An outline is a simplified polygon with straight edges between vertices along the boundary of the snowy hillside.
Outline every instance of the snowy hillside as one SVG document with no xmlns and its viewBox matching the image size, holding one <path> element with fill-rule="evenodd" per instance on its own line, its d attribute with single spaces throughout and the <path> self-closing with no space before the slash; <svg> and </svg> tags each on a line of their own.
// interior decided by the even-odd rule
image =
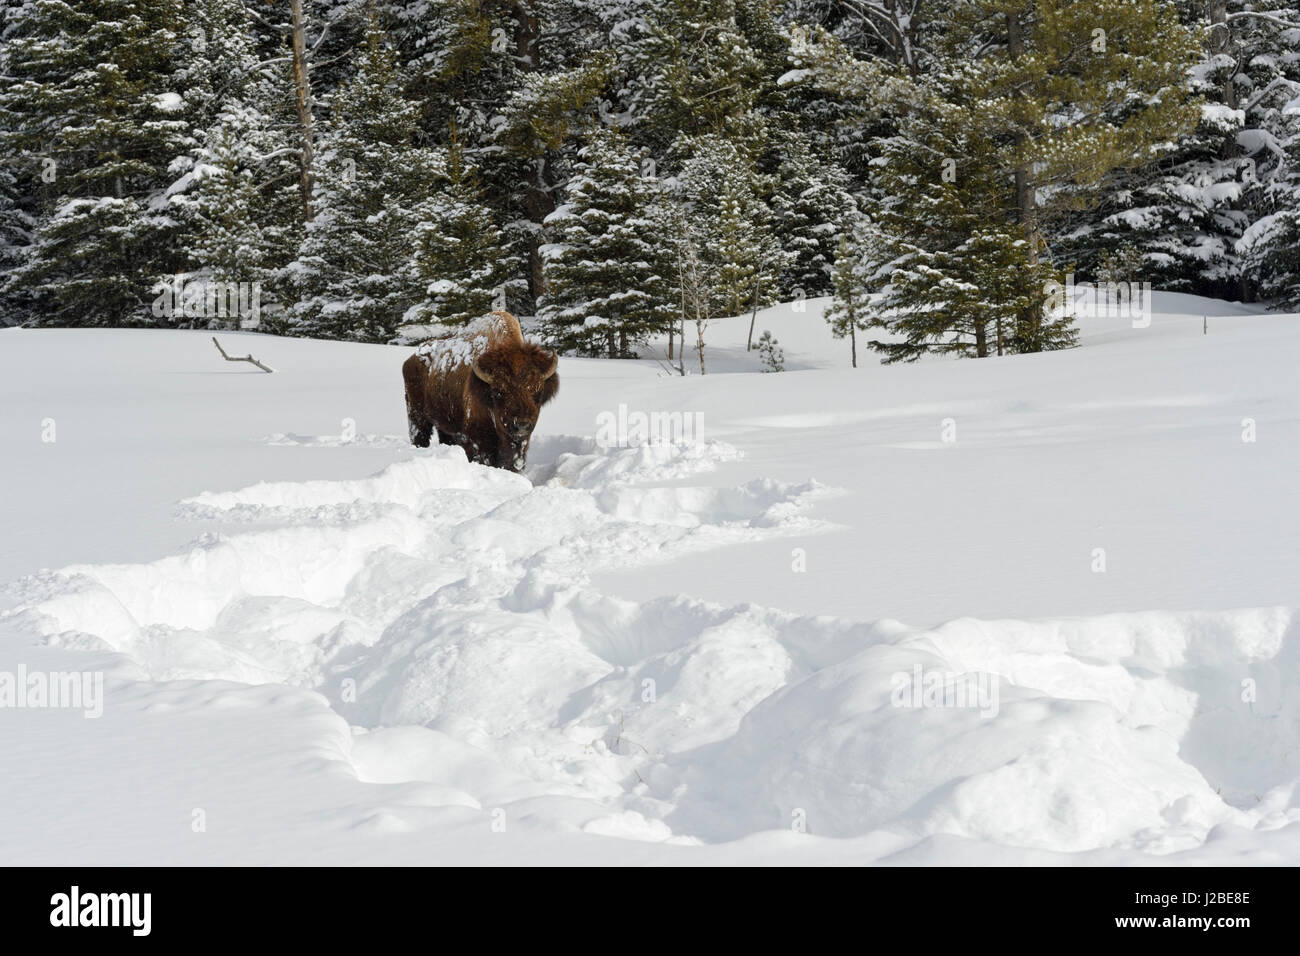
<svg viewBox="0 0 1300 956">
<path fill-rule="evenodd" d="M 406 442 L 398 348 L 223 334 L 230 354 L 255 353 L 275 374 L 220 361 L 206 332 L 12 329 L 0 332 L 0 439 L 8 452 L 0 505 L 0 673 L 104 672 L 102 716 L 71 709 L 5 709 L 0 744 L 13 770 L 0 793 L 0 856 L 13 863 L 1156 863 L 1300 863 L 1300 622 L 1300 514 L 1294 480 L 1300 463 L 1300 318 L 1182 295 L 1158 295 L 1150 328 L 1084 319 L 1080 349 L 1007 358 L 883 367 L 828 335 L 819 300 L 760 311 L 754 337 L 769 329 L 785 350 L 787 372 L 766 375 L 745 347 L 749 316 L 717 322 L 708 330 L 710 375 L 678 377 L 652 356 L 633 362 L 562 359 L 560 397 L 543 411 L 525 477 L 468 464 L 459 448 L 414 449 Z M 681 412 L 701 426 L 688 442 L 606 448 L 600 423 L 639 412 Z M 935 674 L 972 694 L 963 707 L 924 695 Z"/>
</svg>

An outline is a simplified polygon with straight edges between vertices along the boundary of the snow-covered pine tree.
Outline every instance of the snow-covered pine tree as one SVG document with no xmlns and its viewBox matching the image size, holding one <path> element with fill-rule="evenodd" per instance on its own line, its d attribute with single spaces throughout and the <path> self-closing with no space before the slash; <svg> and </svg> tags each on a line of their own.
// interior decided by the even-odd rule
<svg viewBox="0 0 1300 956">
<path fill-rule="evenodd" d="M 168 191 L 168 208 L 183 225 L 186 282 L 259 283 L 264 298 L 260 308 L 265 328 L 283 329 L 274 299 L 275 273 L 292 259 L 301 235 L 300 198 L 297 193 L 297 152 L 285 126 L 273 115 L 275 98 L 288 98 L 287 71 L 262 64 L 254 41 L 251 18 L 241 0 L 196 0 L 187 7 L 186 62 L 180 74 L 185 89 L 193 146 L 172 164 L 172 173 L 182 173 Z M 238 325 L 238 317 L 228 317 L 217 324 Z"/>
<path fill-rule="evenodd" d="M 510 252 L 491 208 L 486 204 L 476 168 L 469 161 L 454 127 L 437 193 L 429 200 L 425 217 L 415 228 L 416 269 L 425 291 L 418 305 L 404 318 L 407 323 L 463 324 L 495 308 L 503 307 L 505 285 L 518 268 L 518 259 Z"/>
<path fill-rule="evenodd" d="M 888 198 L 880 194 L 871 167 L 881 153 L 880 143 L 896 134 L 899 122 L 912 112 L 915 103 L 923 97 L 918 78 L 923 71 L 937 67 L 937 8 L 920 0 L 876 0 L 848 5 L 818 0 L 803 13 L 792 3 L 786 13 L 790 25 L 789 71 L 778 79 L 791 109 L 797 106 L 800 123 L 821 156 L 829 157 L 851 176 L 850 189 L 861 209 L 877 208 Z"/>
<path fill-rule="evenodd" d="M 1196 130 L 1177 140 L 1176 153 L 1134 169 L 1120 167 L 1107 176 L 1097 206 L 1068 214 L 1054 231 L 1053 253 L 1058 260 L 1070 264 L 1082 279 L 1097 281 L 1118 249 L 1134 249 L 1141 258 L 1140 277 L 1160 288 L 1214 295 L 1231 295 L 1239 289 L 1241 270 L 1233 246 L 1246 227 L 1245 217 L 1236 206 L 1241 192 L 1237 161 L 1228 158 L 1239 130 L 1236 114 L 1215 103 L 1206 103 Z M 1176 148 L 1170 140 L 1168 153 Z"/>
<path fill-rule="evenodd" d="M 737 0 L 665 0 L 648 13 L 648 30 L 628 53 L 629 95 L 638 106 L 636 131 L 641 140 L 661 153 L 680 136 L 695 137 L 707 134 L 751 142 L 759 135 L 764 121 L 755 108 L 762 86 L 764 62 L 737 22 Z"/>
<path fill-rule="evenodd" d="M 329 123 L 316 166 L 318 188 L 314 201 L 316 216 L 308 225 L 298 257 L 286 269 L 300 296 L 292 308 L 292 323 L 300 334 L 374 342 L 390 342 L 407 312 L 424 298 L 424 285 L 416 265 L 415 232 L 432 217 L 431 193 L 444 164 L 438 151 L 412 145 L 420 106 L 404 98 L 394 53 L 386 47 L 378 23 L 372 20 L 355 77 L 332 97 Z"/>
<path fill-rule="evenodd" d="M 1089 206 L 1096 201 L 1098 186 L 1109 170 L 1146 161 L 1153 149 L 1187 132 L 1198 112 L 1187 91 L 1184 76 L 1199 54 L 1196 34 L 1180 24 L 1168 0 L 1126 0 L 1122 3 L 1080 4 L 1064 0 L 1044 0 L 1033 4 L 992 0 L 973 0 L 945 11 L 942 51 L 948 61 L 930 86 L 953 116 L 995 147 L 981 150 L 981 162 L 990 162 L 1010 186 L 1007 197 L 1024 237 L 1030 263 L 1046 253 L 1045 239 L 1062 204 Z M 1018 350 L 1052 348 L 1051 337 L 1034 330 L 1042 315 L 1025 313 L 1019 320 Z M 975 155 L 955 154 L 960 176 Z"/>
<path fill-rule="evenodd" d="M 1018 223 L 1004 221 L 975 226 L 962 241 L 941 250 L 924 249 L 904 243 L 877 308 L 888 317 L 883 324 L 892 334 L 889 340 L 872 340 L 869 345 L 883 355 L 883 363 L 914 361 L 927 354 L 955 354 L 977 358 L 1010 352 L 1041 351 L 1040 342 L 1044 338 L 1056 349 L 1075 341 L 1071 317 L 1044 313 L 1051 283 L 1060 279 L 1049 263 L 1031 260 L 1027 254 L 1029 242 Z M 1044 317 L 1026 328 L 1023 316 L 1040 314 Z M 1033 335 L 1040 341 L 1026 341 Z M 907 311 L 897 311 L 902 303 Z"/>
<path fill-rule="evenodd" d="M 527 265 L 526 304 L 534 303 L 545 291 L 541 250 L 545 219 L 555 210 L 562 183 L 558 169 L 574 135 L 601 112 L 601 97 L 609 85 L 612 57 L 607 51 L 597 51 L 583 57 L 578 63 L 544 72 L 534 69 L 524 73 L 518 86 L 502 107 L 492 138 L 497 163 L 493 183 L 510 214 L 506 222 L 506 237 L 512 248 Z M 540 45 L 540 35 L 528 42 Z"/>
<path fill-rule="evenodd" d="M 26 207 L 18 187 L 18 181 L 9 164 L 0 159 L 0 326 L 21 325 L 33 316 L 30 299 L 20 287 L 6 289 L 6 279 L 19 265 L 23 251 L 30 242 L 35 220 Z M 0 64 L 0 74 L 4 70 Z"/>
<path fill-rule="evenodd" d="M 1280 180 L 1285 178 L 1286 104 L 1300 94 L 1300 60 L 1294 53 L 1300 22 L 1289 0 L 1225 0 L 1209 3 L 1180 0 L 1174 5 L 1183 24 L 1201 31 L 1200 59 L 1188 73 L 1187 91 L 1203 99 L 1198 125 L 1187 134 L 1159 145 L 1141 165 L 1114 169 L 1103 181 L 1096 206 L 1071 215 L 1060 224 L 1055 251 L 1058 260 L 1072 262 L 1083 277 L 1095 279 L 1103 259 L 1121 247 L 1132 247 L 1142 256 L 1141 277 L 1162 288 L 1251 300 L 1273 257 L 1264 254 L 1261 232 L 1242 242 L 1253 223 L 1274 211 Z M 1121 114 L 1128 108 L 1120 103 L 1114 112 Z"/>
<path fill-rule="evenodd" d="M 1198 113 L 1186 90 L 1185 73 L 1197 56 L 1196 35 L 1178 22 L 1166 0 L 1129 0 L 1115 4 L 1080 4 L 1059 0 L 1032 3 L 1006 0 L 971 0 L 934 11 L 930 69 L 916 76 L 885 73 L 878 64 L 843 63 L 818 54 L 814 43 L 798 52 L 813 67 L 858 87 L 875 86 L 891 99 L 882 104 L 901 119 L 899 131 L 876 142 L 882 153 L 872 194 L 883 226 L 898 240 L 904 281 L 892 283 L 891 321 L 902 321 L 916 309 L 925 316 L 922 325 L 967 312 L 966 303 L 935 303 L 924 277 L 955 283 L 954 291 L 973 274 L 975 263 L 958 263 L 952 256 L 992 241 L 985 229 L 994 229 L 1000 248 L 1020 248 L 1027 259 L 1014 281 L 1024 283 L 1050 251 L 1045 243 L 1062 208 L 1085 206 L 1096 200 L 1098 183 L 1112 169 L 1140 163 L 1162 144 L 1185 133 Z M 1034 296 L 1012 296 L 1029 310 L 1017 318 L 1011 346 L 1015 351 L 1033 351 L 1071 344 L 1068 328 L 1045 316 Z M 886 350 L 891 357 L 914 357 L 913 349 L 944 348 L 942 338 L 929 333 L 904 336 L 911 344 Z M 1019 227 L 1019 237 L 1002 225 L 1010 216 Z"/>
<path fill-rule="evenodd" d="M 886 279 L 871 310 L 871 325 L 888 330 L 890 336 L 868 343 L 889 362 L 914 361 L 929 353 L 977 356 L 1064 348 L 1075 343 L 1071 317 L 1047 314 L 1051 283 L 1062 280 L 1050 262 L 1032 254 L 1031 238 L 1021 224 L 1008 215 L 1004 171 L 993 154 L 999 147 L 961 117 L 938 108 L 935 112 L 918 111 L 885 146 L 879 185 L 883 193 L 897 198 L 879 211 L 880 229 L 864 247 L 867 273 Z M 953 175 L 935 174 L 941 157 L 963 156 Z"/>
<path fill-rule="evenodd" d="M 0 153 L 16 164 L 17 188 L 34 192 L 39 216 L 18 266 L 8 276 L 6 287 L 30 295 L 35 323 L 73 326 L 151 323 L 152 290 L 157 276 L 174 273 L 183 263 L 176 243 L 177 223 L 165 210 L 162 193 L 171 181 L 167 164 L 184 149 L 184 101 L 174 87 L 182 17 L 180 0 L 86 0 L 78 3 L 26 3 L 10 12 L 6 32 L 6 81 L 0 89 Z"/>
<path fill-rule="evenodd" d="M 773 228 L 789 261 L 779 278 L 780 295 L 785 298 L 822 296 L 829 292 L 843 223 L 852 219 L 857 209 L 845 172 L 837 166 L 815 158 L 802 134 L 785 134 L 780 152 L 784 155 L 777 174 L 778 185 L 772 200 Z"/>
<path fill-rule="evenodd" d="M 691 207 L 690 217 L 701 255 L 709 264 L 714 278 L 712 311 L 713 315 L 738 315 L 769 304 L 777 299 L 779 275 L 788 267 L 789 257 L 780 247 L 772 230 L 772 212 L 761 197 L 771 189 L 744 153 L 730 140 L 710 133 L 687 142 L 690 155 L 678 179 L 681 198 Z"/>
<path fill-rule="evenodd" d="M 1291 127 L 1280 130 L 1275 142 L 1285 158 L 1266 187 L 1265 202 L 1261 203 L 1260 216 L 1237 243 L 1238 254 L 1242 257 L 1244 273 L 1254 276 L 1259 294 L 1276 308 L 1287 311 L 1300 311 L 1300 94 L 1284 113 Z"/>
<path fill-rule="evenodd" d="M 439 221 L 490 230 L 492 247 L 508 246 L 490 278 L 471 278 L 468 293 L 457 291 L 456 244 L 476 241 L 468 231 L 448 240 L 446 250 L 440 250 L 437 236 L 425 230 L 422 241 L 430 242 L 423 274 L 440 273 L 438 288 L 444 290 L 441 305 L 427 300 L 407 318 L 410 323 L 433 321 L 435 307 L 448 314 L 453 322 L 484 303 L 477 289 L 489 281 L 507 289 L 506 307 L 519 314 L 529 312 L 532 304 L 523 260 L 532 252 L 540 221 L 532 224 L 520 206 L 519 183 L 526 174 L 496 141 L 507 104 L 527 73 L 542 64 L 525 61 L 528 34 L 551 26 L 545 5 L 475 0 L 389 0 L 381 5 L 385 23 L 409 80 L 406 94 L 421 105 L 416 142 L 448 149 L 453 179 L 459 162 L 466 182 L 444 190 L 437 199 Z M 469 297 L 462 306 L 451 301 L 466 293 Z M 511 227 L 509 240 L 501 227 Z M 466 280 L 475 269 L 465 269 Z"/>
<path fill-rule="evenodd" d="M 547 244 L 544 248 L 545 292 L 538 306 L 545 338 L 557 348 L 582 354 L 603 354 L 611 358 L 635 357 L 635 347 L 657 333 L 667 330 L 677 315 L 669 283 L 656 216 L 658 181 L 642 174 L 640 159 L 617 131 L 601 126 L 590 130 L 569 180 L 565 201 L 547 220 Z"/>
<path fill-rule="evenodd" d="M 21 325 L 32 317 L 29 298 L 20 288 L 6 289 L 7 278 L 20 263 L 23 249 L 28 246 L 35 223 L 34 189 L 20 187 L 15 158 L 0 148 L 0 326 Z M 0 76 L 9 76 L 8 55 L 10 47 L 5 38 L 14 30 L 0 17 Z"/>
<path fill-rule="evenodd" d="M 1242 169 L 1243 191 L 1242 204 L 1250 222 L 1235 245 L 1243 279 L 1241 295 L 1249 301 L 1258 297 L 1286 310 L 1300 309 L 1300 51 L 1300 12 L 1291 0 L 1258 0 L 1250 3 L 1228 2 L 1223 11 L 1224 25 L 1237 52 L 1240 69 L 1233 75 L 1236 101 L 1240 104 L 1245 121 L 1237 142 L 1250 165 Z"/>
<path fill-rule="evenodd" d="M 1243 259 L 1245 269 L 1256 277 L 1259 293 L 1272 303 L 1273 307 L 1287 311 L 1300 311 L 1300 128 L 1293 128 L 1278 136 L 1277 141 L 1286 158 L 1286 164 L 1279 168 L 1267 191 L 1268 204 L 1262 210 L 1264 214 L 1251 227 L 1238 243 L 1238 250 Z M 1293 127 L 1300 127 L 1300 95 L 1289 106 L 1288 115 Z"/>
</svg>

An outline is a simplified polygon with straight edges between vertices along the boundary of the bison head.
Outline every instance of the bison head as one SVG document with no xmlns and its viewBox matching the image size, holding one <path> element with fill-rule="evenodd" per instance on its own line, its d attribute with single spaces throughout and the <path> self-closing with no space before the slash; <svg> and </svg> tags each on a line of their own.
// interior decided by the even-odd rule
<svg viewBox="0 0 1300 956">
<path fill-rule="evenodd" d="M 522 473 L 529 444 L 541 407 L 553 398 L 558 390 L 557 355 L 531 342 L 523 345 L 499 346 L 486 351 L 475 360 L 472 367 L 471 386 L 475 400 L 489 412 L 498 437 L 496 467 Z"/>
</svg>

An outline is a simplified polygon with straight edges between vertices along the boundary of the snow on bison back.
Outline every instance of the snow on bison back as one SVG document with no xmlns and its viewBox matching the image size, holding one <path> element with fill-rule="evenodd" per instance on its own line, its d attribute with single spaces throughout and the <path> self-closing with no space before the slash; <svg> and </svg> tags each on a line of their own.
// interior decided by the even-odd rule
<svg viewBox="0 0 1300 956">
<path fill-rule="evenodd" d="M 559 385 L 557 354 L 524 339 L 516 317 L 505 311 L 494 311 L 449 334 L 426 342 L 402 365 L 411 443 L 426 448 L 435 429 L 440 443 L 462 446 L 470 461 L 522 473 L 530 440 L 541 408 L 556 395 Z"/>
</svg>

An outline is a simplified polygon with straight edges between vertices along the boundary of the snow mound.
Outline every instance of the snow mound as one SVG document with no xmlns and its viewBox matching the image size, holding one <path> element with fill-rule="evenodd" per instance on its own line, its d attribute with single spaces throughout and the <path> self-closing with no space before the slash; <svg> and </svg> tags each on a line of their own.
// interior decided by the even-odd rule
<svg viewBox="0 0 1300 956">
<path fill-rule="evenodd" d="M 1297 629 L 1291 612 L 1281 608 L 1209 613 L 1154 612 L 1068 621 L 956 621 L 930 632 L 879 623 L 868 647 L 803 673 L 747 712 L 738 730 L 685 776 L 702 788 L 693 801 L 682 801 L 668 822 L 737 837 L 773 815 L 805 818 L 811 831 L 833 836 L 858 836 L 885 829 L 905 843 L 945 834 L 1019 847 L 1064 851 L 1118 848 L 1163 854 L 1198 847 L 1220 826 L 1272 829 L 1298 820 L 1300 708 L 1284 691 L 1297 672 Z M 935 674 L 954 684 L 983 677 L 993 691 L 985 699 L 956 705 L 937 688 L 933 698 L 907 695 Z M 802 632 L 810 621 L 785 625 Z"/>
<path fill-rule="evenodd" d="M 642 449 L 615 449 L 583 456 L 588 469 L 621 477 L 589 488 L 566 488 L 562 475 L 538 487 L 520 475 L 468 463 L 458 447 L 438 446 L 362 480 L 262 482 L 234 492 L 204 493 L 181 502 L 182 515 L 267 524 L 241 533 L 205 535 L 178 554 L 143 564 L 78 565 L 26 579 L 8 588 L 13 606 L 3 617 L 25 624 L 51 640 L 102 644 L 128 655 L 153 679 L 211 678 L 317 686 L 363 648 L 382 643 L 390 623 L 418 610 L 426 597 L 463 606 L 472 618 L 487 598 L 507 592 L 530 574 L 580 584 L 594 571 L 647 564 L 694 550 L 823 527 L 802 514 L 821 486 L 758 482 L 734 488 L 635 488 L 626 483 L 629 475 L 652 478 L 683 474 L 682 458 L 704 468 L 711 457 L 733 457 L 728 447 L 659 449 L 648 461 Z M 501 626 L 508 632 L 522 624 L 517 615 L 506 613 Z"/>
</svg>

